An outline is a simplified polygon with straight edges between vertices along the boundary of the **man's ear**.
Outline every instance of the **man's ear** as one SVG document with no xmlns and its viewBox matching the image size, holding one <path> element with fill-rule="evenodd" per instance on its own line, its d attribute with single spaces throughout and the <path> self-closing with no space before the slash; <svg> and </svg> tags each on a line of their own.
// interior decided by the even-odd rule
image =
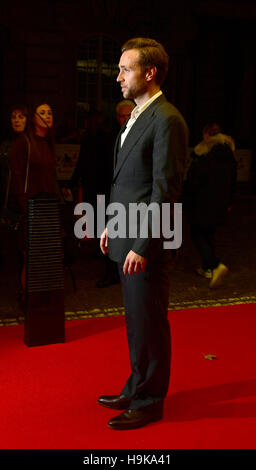
<svg viewBox="0 0 256 470">
<path fill-rule="evenodd" d="M 156 66 L 152 65 L 153 66 L 149 66 L 147 69 L 145 77 L 148 82 L 153 80 L 155 78 L 157 71 L 157 70 Z"/>
</svg>

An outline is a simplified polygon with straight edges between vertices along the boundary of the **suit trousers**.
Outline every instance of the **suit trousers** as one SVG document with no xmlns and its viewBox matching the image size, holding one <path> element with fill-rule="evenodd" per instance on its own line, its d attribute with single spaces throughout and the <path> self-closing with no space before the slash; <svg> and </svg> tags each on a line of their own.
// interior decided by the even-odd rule
<svg viewBox="0 0 256 470">
<path fill-rule="evenodd" d="M 194 244 L 198 251 L 202 261 L 202 268 L 205 270 L 211 269 L 212 270 L 216 268 L 219 264 L 219 260 L 216 256 L 215 252 L 215 248 L 216 226 L 200 226 L 192 223 L 191 228 L 191 238 Z"/>
<path fill-rule="evenodd" d="M 131 367 L 131 373 L 121 393 L 132 399 L 130 409 L 138 409 L 158 402 L 161 407 L 168 390 L 170 371 L 171 349 L 171 341 L 170 328 L 167 316 L 168 312 L 168 306 L 170 275 L 172 263 L 170 250 L 161 250 L 156 260 L 147 262 L 145 272 L 123 275 L 123 264 L 117 263 L 121 280 L 124 300 L 126 326 Z"/>
</svg>

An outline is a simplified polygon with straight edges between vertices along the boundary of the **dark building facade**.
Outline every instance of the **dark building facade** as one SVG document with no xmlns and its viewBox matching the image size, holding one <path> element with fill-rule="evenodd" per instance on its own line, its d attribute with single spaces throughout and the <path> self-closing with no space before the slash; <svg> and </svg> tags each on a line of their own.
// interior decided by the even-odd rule
<svg viewBox="0 0 256 470">
<path fill-rule="evenodd" d="M 22 102 L 31 102 L 36 96 L 43 97 L 53 106 L 57 126 L 69 129 L 82 125 L 83 113 L 94 107 L 112 117 L 116 102 L 122 98 L 115 80 L 121 44 L 132 36 L 150 36 L 163 42 L 170 56 L 170 69 L 164 88 L 166 95 L 183 113 L 190 127 L 192 145 L 200 139 L 203 125 L 210 120 L 218 120 L 225 131 L 233 136 L 240 147 L 251 148 L 254 144 L 254 136 L 256 129 L 255 55 L 256 43 L 256 7 L 254 1 L 189 1 L 169 2 L 153 0 L 130 0 L 127 4 L 117 0 L 27 1 L 20 2 L 3 0 L 0 7 L 0 69 L 1 132 L 5 127 L 6 113 L 10 105 Z"/>
</svg>

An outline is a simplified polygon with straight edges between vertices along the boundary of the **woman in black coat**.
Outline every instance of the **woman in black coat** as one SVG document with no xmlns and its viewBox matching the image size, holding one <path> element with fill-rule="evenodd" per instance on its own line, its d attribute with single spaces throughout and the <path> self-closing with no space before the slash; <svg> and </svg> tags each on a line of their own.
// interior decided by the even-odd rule
<svg viewBox="0 0 256 470">
<path fill-rule="evenodd" d="M 20 221 L 17 231 L 18 267 L 19 291 L 17 296 L 19 300 L 24 300 L 25 282 L 25 259 L 27 248 L 27 239 L 28 199 L 42 193 L 56 194 L 57 188 L 55 173 L 55 154 L 53 132 L 52 128 L 53 124 L 53 114 L 51 106 L 44 101 L 40 101 L 31 108 L 29 119 L 29 128 L 27 133 L 22 135 L 16 139 L 12 147 L 10 157 L 11 177 L 9 206 L 12 210 L 20 215 Z"/>
<path fill-rule="evenodd" d="M 28 108 L 22 104 L 18 104 L 11 107 L 9 115 L 9 129 L 6 138 L 0 145 L 0 220 L 0 266 L 6 262 L 8 262 L 8 258 L 9 242 L 11 242 L 10 232 L 6 223 L 6 215 L 5 213 L 8 209 L 11 172 L 10 167 L 10 156 L 12 148 L 14 145 L 16 140 L 27 131 L 28 117 Z M 16 221 L 12 221 L 14 227 Z M 7 222 L 12 226 L 11 221 Z"/>
<path fill-rule="evenodd" d="M 221 133 L 220 127 L 216 124 L 207 124 L 203 130 L 203 141 L 196 146 L 191 155 L 193 160 L 188 172 L 185 187 L 185 205 L 187 209 L 191 232 L 191 238 L 201 257 L 202 261 L 202 267 L 198 268 L 197 272 L 207 278 L 211 279 L 210 284 L 211 288 L 218 286 L 227 273 L 228 269 L 217 257 L 215 253 L 215 236 L 217 227 L 225 222 L 228 212 L 233 200 L 236 183 L 236 161 L 234 157 L 235 144 L 231 137 Z"/>
</svg>

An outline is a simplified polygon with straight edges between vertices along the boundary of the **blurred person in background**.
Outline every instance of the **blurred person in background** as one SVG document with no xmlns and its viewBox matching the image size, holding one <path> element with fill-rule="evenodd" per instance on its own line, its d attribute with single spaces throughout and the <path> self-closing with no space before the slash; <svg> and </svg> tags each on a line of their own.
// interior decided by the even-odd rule
<svg viewBox="0 0 256 470">
<path fill-rule="evenodd" d="M 123 100 L 119 102 L 116 107 L 116 118 L 118 122 L 121 127 L 129 120 L 131 113 L 135 106 L 135 104 L 133 101 L 129 100 Z"/>
<path fill-rule="evenodd" d="M 24 264 L 26 252 L 28 207 L 27 206 L 28 199 L 42 193 L 52 194 L 58 194 L 57 183 L 55 173 L 55 153 L 53 131 L 53 112 L 51 107 L 46 101 L 40 101 L 31 108 L 29 119 L 29 124 L 27 136 L 23 135 L 16 139 L 11 150 L 11 176 L 10 199 L 10 205 L 13 210 L 20 214 L 20 222 L 17 232 L 18 266 L 19 291 L 18 298 L 23 301 L 25 276 Z"/>
<path fill-rule="evenodd" d="M 16 138 L 27 130 L 28 118 L 28 108 L 22 104 L 12 105 L 9 115 L 9 128 L 7 138 L 0 144 L 0 216 L 1 220 L 0 229 L 0 265 L 4 264 L 5 254 L 5 247 L 7 240 L 6 226 L 3 211 L 8 204 L 10 179 L 10 152 Z"/>
<path fill-rule="evenodd" d="M 109 191 L 111 184 L 113 172 L 113 161 L 114 147 L 116 139 L 121 127 L 123 127 L 129 119 L 132 111 L 135 107 L 135 103 L 130 100 L 122 100 L 117 104 L 116 109 L 116 121 L 120 126 L 114 126 L 112 133 L 112 141 L 110 151 L 111 152 L 110 157 L 111 167 L 110 165 L 109 180 L 107 183 L 108 185 L 106 197 L 106 206 L 108 205 L 110 196 Z M 105 270 L 102 277 L 97 281 L 96 286 L 98 288 L 105 288 L 115 284 L 119 284 L 120 280 L 116 263 L 111 260 L 107 254 L 104 258 L 105 262 Z"/>
<path fill-rule="evenodd" d="M 190 225 L 191 234 L 191 238 L 201 258 L 202 265 L 197 269 L 197 273 L 207 279 L 210 279 L 210 288 L 218 287 L 228 272 L 227 266 L 220 261 L 216 254 L 216 233 L 217 227 L 223 224 L 226 220 L 229 208 L 232 206 L 233 202 L 236 184 L 236 161 L 234 156 L 235 144 L 233 138 L 222 133 L 220 126 L 216 123 L 208 123 L 203 130 L 203 139 L 193 150 L 191 154 L 192 162 L 187 174 L 184 192 L 184 200 Z"/>
</svg>

